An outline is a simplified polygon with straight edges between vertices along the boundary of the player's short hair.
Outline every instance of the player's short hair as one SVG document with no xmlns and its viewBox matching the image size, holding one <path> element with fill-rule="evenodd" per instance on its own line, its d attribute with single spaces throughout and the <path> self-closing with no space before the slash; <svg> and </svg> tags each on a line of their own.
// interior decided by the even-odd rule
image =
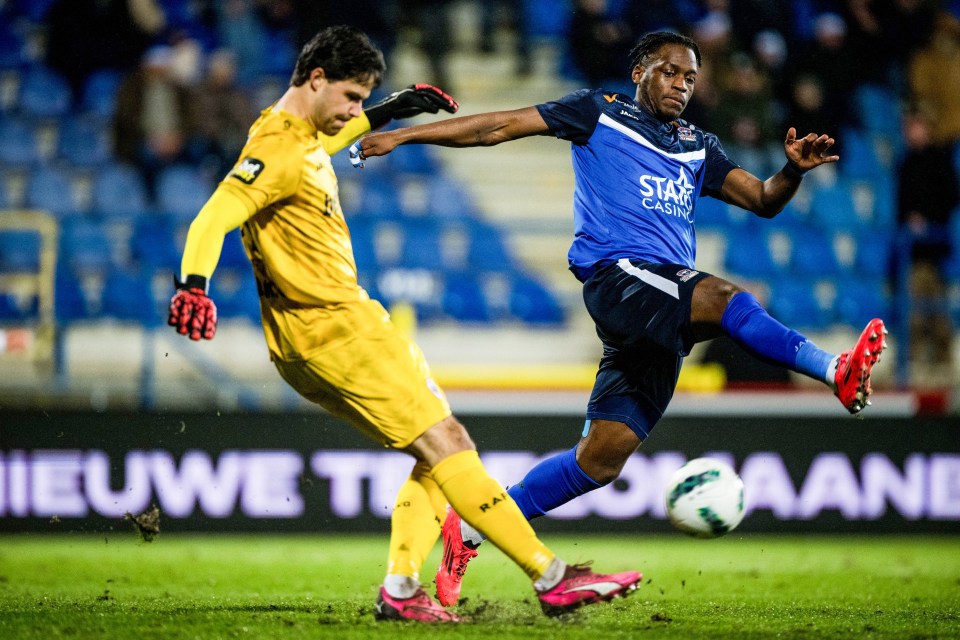
<svg viewBox="0 0 960 640">
<path fill-rule="evenodd" d="M 662 46 L 669 44 L 677 44 L 687 47 L 694 53 L 697 65 L 702 65 L 701 53 L 697 44 L 693 39 L 677 33 L 665 31 L 658 31 L 645 34 L 633 48 L 630 52 L 630 71 L 637 66 L 647 66 L 651 63 L 652 59 Z"/>
<path fill-rule="evenodd" d="M 305 44 L 299 55 L 290 82 L 291 86 L 300 86 L 309 80 L 311 72 L 316 68 L 322 68 L 327 79 L 331 81 L 354 80 L 362 82 L 373 81 L 373 87 L 379 86 L 386 66 L 383 54 L 364 32 L 352 26 L 341 25 L 324 28 Z"/>
</svg>

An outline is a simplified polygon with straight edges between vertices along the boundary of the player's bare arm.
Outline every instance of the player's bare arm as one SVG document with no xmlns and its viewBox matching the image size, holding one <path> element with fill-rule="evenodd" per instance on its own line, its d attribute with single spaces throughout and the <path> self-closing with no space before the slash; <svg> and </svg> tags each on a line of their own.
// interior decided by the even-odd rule
<svg viewBox="0 0 960 640">
<path fill-rule="evenodd" d="M 452 147 L 492 146 L 504 142 L 534 135 L 549 134 L 549 128 L 537 109 L 533 106 L 515 110 L 485 113 L 455 118 L 433 123 L 385 132 L 373 133 L 361 139 L 358 144 L 361 158 L 385 155 L 401 144 L 421 143 Z"/>
<path fill-rule="evenodd" d="M 766 218 L 771 218 L 780 213 L 796 192 L 806 172 L 823 164 L 837 162 L 840 156 L 829 153 L 836 140 L 824 134 L 811 133 L 798 140 L 795 128 L 788 129 L 784 145 L 786 164 L 783 169 L 764 181 L 742 169 L 734 169 L 729 173 L 724 182 L 721 193 L 724 200 Z"/>
</svg>

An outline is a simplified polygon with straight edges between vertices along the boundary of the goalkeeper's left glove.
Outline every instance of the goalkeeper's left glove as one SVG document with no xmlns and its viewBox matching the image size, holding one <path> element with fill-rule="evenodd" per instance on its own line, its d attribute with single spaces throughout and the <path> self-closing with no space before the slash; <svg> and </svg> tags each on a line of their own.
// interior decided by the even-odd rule
<svg viewBox="0 0 960 640">
<path fill-rule="evenodd" d="M 174 282 L 177 290 L 170 302 L 168 324 L 176 329 L 181 335 L 189 335 L 191 340 L 213 339 L 217 326 L 217 313 L 216 304 L 206 295 L 207 278 L 197 275 L 188 275 L 182 283 L 174 276 Z"/>
<path fill-rule="evenodd" d="M 393 119 L 400 119 L 412 117 L 424 113 L 436 114 L 441 109 L 449 113 L 455 113 L 459 107 L 458 103 L 449 95 L 433 85 L 427 84 L 416 84 L 392 93 L 378 103 L 364 109 L 372 129 L 377 129 Z"/>
</svg>

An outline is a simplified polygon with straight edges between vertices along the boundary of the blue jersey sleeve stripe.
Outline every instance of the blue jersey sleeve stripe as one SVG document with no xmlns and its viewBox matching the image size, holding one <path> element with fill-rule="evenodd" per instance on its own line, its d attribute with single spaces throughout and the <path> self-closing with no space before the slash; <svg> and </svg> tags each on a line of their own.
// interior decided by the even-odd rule
<svg viewBox="0 0 960 640">
<path fill-rule="evenodd" d="M 705 159 L 705 149 L 700 149 L 695 151 L 676 153 L 671 153 L 664 150 L 655 145 L 635 131 L 618 122 L 606 114 L 600 114 L 599 123 L 615 130 L 629 137 L 640 144 L 664 156 L 683 162 L 687 162 L 701 160 Z"/>
</svg>

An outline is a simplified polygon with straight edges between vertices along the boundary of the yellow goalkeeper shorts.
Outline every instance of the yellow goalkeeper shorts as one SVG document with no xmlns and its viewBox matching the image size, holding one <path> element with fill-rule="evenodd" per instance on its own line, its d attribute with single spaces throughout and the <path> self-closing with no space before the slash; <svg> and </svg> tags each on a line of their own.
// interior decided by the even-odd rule
<svg viewBox="0 0 960 640">
<path fill-rule="evenodd" d="M 336 340 L 326 348 L 312 349 L 308 358 L 298 360 L 273 356 L 275 365 L 283 379 L 303 397 L 323 407 L 332 414 L 349 422 L 371 438 L 387 447 L 402 449 L 408 446 L 428 429 L 452 414 L 444 394 L 431 377 L 428 365 L 420 348 L 391 322 L 387 313 L 379 302 L 368 299 L 335 305 L 336 325 L 359 328 L 355 335 Z M 324 326 L 313 326 L 310 330 L 320 337 L 330 332 Z M 314 322 L 325 322 L 318 318 Z"/>
</svg>

